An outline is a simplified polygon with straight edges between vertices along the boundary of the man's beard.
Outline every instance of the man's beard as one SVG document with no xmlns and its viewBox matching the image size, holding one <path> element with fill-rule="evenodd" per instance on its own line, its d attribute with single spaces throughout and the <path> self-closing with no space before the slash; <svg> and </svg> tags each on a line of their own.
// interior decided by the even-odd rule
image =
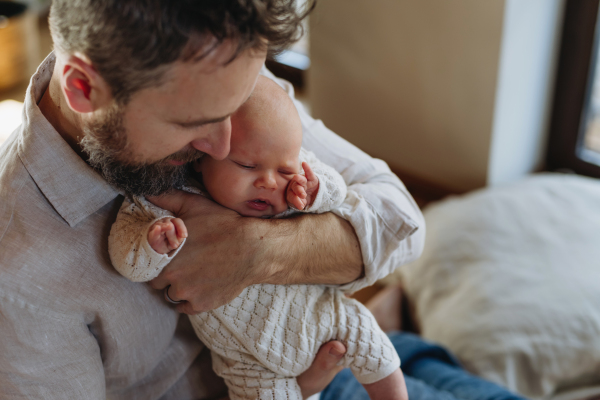
<svg viewBox="0 0 600 400">
<path fill-rule="evenodd" d="M 80 143 L 82 150 L 88 155 L 88 163 L 94 168 L 99 171 L 110 185 L 131 194 L 139 196 L 155 196 L 174 188 L 180 188 L 185 184 L 188 171 L 188 163 L 200 158 L 204 153 L 194 149 L 176 153 L 156 162 L 146 163 L 137 161 L 129 148 L 123 120 L 123 111 L 115 104 L 106 111 L 105 115 L 83 127 L 84 137 Z M 170 160 L 183 161 L 183 165 L 173 165 L 169 163 Z"/>
</svg>

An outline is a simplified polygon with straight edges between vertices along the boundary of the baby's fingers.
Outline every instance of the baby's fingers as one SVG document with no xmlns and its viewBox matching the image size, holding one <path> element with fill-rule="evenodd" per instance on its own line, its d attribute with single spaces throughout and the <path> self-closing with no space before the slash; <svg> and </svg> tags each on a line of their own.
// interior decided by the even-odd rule
<svg viewBox="0 0 600 400">
<path fill-rule="evenodd" d="M 286 195 L 286 199 L 289 205 L 290 205 L 294 207 L 299 210 L 303 210 L 305 202 L 294 192 L 294 186 L 298 186 L 295 182 L 291 182 L 290 186 L 288 186 L 288 189 Z"/>
<path fill-rule="evenodd" d="M 292 204 L 297 210 L 303 210 L 305 206 L 305 202 L 302 201 L 298 196 L 292 195 L 288 197 L 288 202 Z"/>
<path fill-rule="evenodd" d="M 177 248 L 178 248 L 180 243 L 178 238 L 177 237 L 174 227 L 171 229 L 169 229 L 165 231 L 165 233 L 169 248 L 169 250 L 173 250 Z"/>
<path fill-rule="evenodd" d="M 188 234 L 187 229 L 183 221 L 179 218 L 175 218 L 171 220 L 175 228 L 177 238 L 180 240 L 187 238 Z"/>
<path fill-rule="evenodd" d="M 316 175 L 312 170 L 308 163 L 304 162 L 302 162 L 302 169 L 303 167 L 305 173 L 306 179 L 310 182 L 317 180 L 318 180 L 317 176 Z"/>
<path fill-rule="evenodd" d="M 291 187 L 292 190 L 295 195 L 302 199 L 305 199 L 307 195 L 305 188 L 296 182 L 294 182 Z"/>
<path fill-rule="evenodd" d="M 151 241 L 155 240 L 161 235 L 162 231 L 162 229 L 160 225 L 159 224 L 155 224 L 151 226 L 148 232 L 148 237 L 149 241 Z"/>
</svg>

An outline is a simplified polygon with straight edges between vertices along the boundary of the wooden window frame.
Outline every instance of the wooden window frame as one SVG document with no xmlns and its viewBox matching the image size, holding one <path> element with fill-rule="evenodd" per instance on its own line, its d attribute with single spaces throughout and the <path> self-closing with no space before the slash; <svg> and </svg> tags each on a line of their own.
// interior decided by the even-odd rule
<svg viewBox="0 0 600 400">
<path fill-rule="evenodd" d="M 586 127 L 588 123 L 588 111 L 590 104 L 592 82 L 595 70 L 594 66 L 598 57 L 599 32 L 598 23 L 599 0 L 566 0 L 564 21 L 551 120 L 547 156 L 547 169 L 552 170 L 569 170 L 582 175 L 600 177 L 600 154 L 584 149 L 582 143 Z"/>
</svg>

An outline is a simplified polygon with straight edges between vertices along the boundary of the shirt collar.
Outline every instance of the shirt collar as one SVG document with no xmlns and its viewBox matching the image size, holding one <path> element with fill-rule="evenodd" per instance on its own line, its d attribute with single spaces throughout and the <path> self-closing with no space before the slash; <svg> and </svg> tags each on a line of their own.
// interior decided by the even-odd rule
<svg viewBox="0 0 600 400">
<path fill-rule="evenodd" d="M 98 210 L 116 197 L 119 193 L 104 180 L 101 175 L 80 158 L 47 120 L 42 113 L 37 104 L 48 87 L 53 71 L 55 63 L 55 56 L 53 51 L 42 63 L 32 77 L 26 94 L 23 115 L 23 122 L 19 139 L 18 154 L 25 167 L 41 191 L 54 208 L 70 226 L 74 226 L 81 221 Z"/>
</svg>

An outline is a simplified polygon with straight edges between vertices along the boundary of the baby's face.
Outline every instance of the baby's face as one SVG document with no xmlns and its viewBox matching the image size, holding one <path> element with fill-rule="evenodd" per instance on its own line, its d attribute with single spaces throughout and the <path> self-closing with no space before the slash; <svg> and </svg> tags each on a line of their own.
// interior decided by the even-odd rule
<svg viewBox="0 0 600 400">
<path fill-rule="evenodd" d="M 229 154 L 224 160 L 216 160 L 206 155 L 195 165 L 195 169 L 201 173 L 204 186 L 214 200 L 224 206 L 236 211 L 243 216 L 262 217 L 272 216 L 287 210 L 286 191 L 289 182 L 301 169 L 299 159 L 302 136 L 301 124 L 295 109 L 289 110 L 281 109 L 287 107 L 276 107 L 277 109 L 235 113 L 232 117 L 232 126 L 231 149 Z"/>
</svg>

